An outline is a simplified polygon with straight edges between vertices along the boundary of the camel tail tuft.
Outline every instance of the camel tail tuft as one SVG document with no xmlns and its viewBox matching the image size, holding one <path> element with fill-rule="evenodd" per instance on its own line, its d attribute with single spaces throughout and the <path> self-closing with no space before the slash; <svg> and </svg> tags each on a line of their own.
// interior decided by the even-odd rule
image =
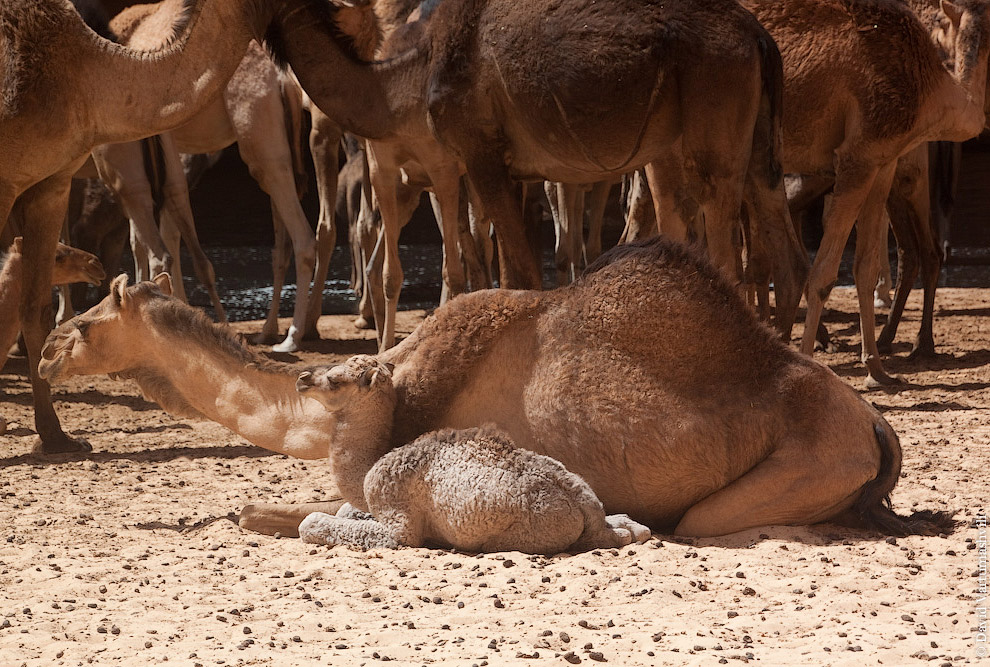
<svg viewBox="0 0 990 667">
<path fill-rule="evenodd" d="M 874 424 L 874 430 L 881 452 L 880 470 L 875 478 L 863 487 L 859 500 L 855 503 L 853 510 L 867 529 L 894 536 L 950 534 L 959 523 L 953 519 L 953 512 L 926 510 L 917 511 L 908 516 L 900 516 L 891 509 L 890 494 L 899 477 L 901 466 L 901 452 L 899 443 L 894 435 L 893 443 L 886 428 L 879 422 Z"/>
<path fill-rule="evenodd" d="M 783 87 L 783 69 L 782 60 L 778 47 L 772 39 L 760 38 L 758 42 L 761 64 L 762 91 L 757 122 L 754 129 L 752 153 L 752 163 L 769 188 L 776 188 L 783 180 L 783 170 L 781 162 Z"/>
</svg>

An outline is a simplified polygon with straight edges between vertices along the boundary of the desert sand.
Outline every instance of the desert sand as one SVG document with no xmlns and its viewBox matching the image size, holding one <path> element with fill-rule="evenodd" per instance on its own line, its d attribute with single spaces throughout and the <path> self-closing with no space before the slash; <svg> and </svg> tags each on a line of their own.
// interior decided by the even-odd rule
<svg viewBox="0 0 990 667">
<path fill-rule="evenodd" d="M 771 526 L 717 539 L 683 540 L 657 534 L 646 544 L 574 555 L 530 556 L 516 552 L 478 555 L 426 549 L 364 552 L 248 533 L 236 526 L 237 511 L 253 501 L 304 502 L 332 497 L 335 488 L 320 461 L 296 461 L 255 448 L 216 424 L 172 418 L 141 397 L 135 385 L 102 377 L 75 378 L 56 388 L 56 404 L 65 429 L 93 444 L 91 455 L 43 458 L 30 453 L 35 440 L 25 359 L 11 359 L 0 376 L 0 409 L 11 425 L 0 439 L 0 665 L 375 665 L 554 665 L 605 662 L 621 666 L 750 663 L 773 665 L 944 665 L 976 662 L 987 645 L 978 635 L 981 535 L 977 518 L 990 499 L 990 289 L 942 289 L 937 300 L 936 341 L 943 356 L 933 360 L 907 361 L 908 343 L 898 342 L 886 368 L 908 381 L 898 390 L 867 393 L 900 435 L 904 456 L 902 478 L 892 497 L 895 510 L 955 509 L 961 526 L 950 536 L 891 538 L 830 525 L 799 527 Z M 853 290 L 839 287 L 832 296 L 827 322 L 839 342 L 838 352 L 817 357 L 859 389 L 863 382 Z M 288 358 L 301 364 L 327 363 L 374 350 L 373 333 L 355 331 L 347 315 L 322 319 L 323 340 Z M 921 300 L 914 294 L 898 341 L 907 341 L 915 333 Z M 400 331 L 410 332 L 424 313 L 400 313 Z M 237 323 L 238 331 L 255 332 L 260 323 Z"/>
</svg>

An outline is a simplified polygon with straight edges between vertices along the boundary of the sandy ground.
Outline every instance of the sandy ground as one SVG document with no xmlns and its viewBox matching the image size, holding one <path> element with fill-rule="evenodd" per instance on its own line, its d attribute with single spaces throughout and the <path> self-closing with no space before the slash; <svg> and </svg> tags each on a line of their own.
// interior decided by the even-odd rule
<svg viewBox="0 0 990 667">
<path fill-rule="evenodd" d="M 977 636 L 980 534 L 973 520 L 990 499 L 990 350 L 990 289 L 944 289 L 939 292 L 936 338 L 943 356 L 930 362 L 908 362 L 903 342 L 886 366 L 907 381 L 900 391 L 868 394 L 901 436 L 905 468 L 893 498 L 895 509 L 955 509 L 964 524 L 951 536 L 890 539 L 831 526 L 768 527 L 718 539 L 678 541 L 659 535 L 643 545 L 571 556 L 533 557 L 518 553 L 475 555 L 423 549 L 362 552 L 340 547 L 330 549 L 244 532 L 232 521 L 241 507 L 255 501 L 300 502 L 324 499 L 335 491 L 320 462 L 299 462 L 252 447 L 217 425 L 172 418 L 139 397 L 136 386 L 99 377 L 77 378 L 58 388 L 57 407 L 67 430 L 92 442 L 92 456 L 43 459 L 29 454 L 34 441 L 24 360 L 11 359 L 0 378 L 10 430 L 0 438 L 0 665 L 170 664 L 189 665 L 370 665 L 391 660 L 400 664 L 518 665 L 608 662 L 619 665 L 737 664 L 936 665 L 976 662 L 985 644 Z M 840 339 L 839 352 L 819 357 L 855 386 L 862 386 L 852 291 L 846 287 L 833 294 L 830 327 Z M 375 347 L 341 316 L 323 318 L 325 340 L 294 357 L 302 363 L 331 362 Z M 900 339 L 907 340 L 917 328 L 918 300 L 913 296 Z M 402 313 L 399 327 L 409 332 L 423 312 Z M 237 329 L 254 332 L 259 325 L 242 322 Z"/>
</svg>

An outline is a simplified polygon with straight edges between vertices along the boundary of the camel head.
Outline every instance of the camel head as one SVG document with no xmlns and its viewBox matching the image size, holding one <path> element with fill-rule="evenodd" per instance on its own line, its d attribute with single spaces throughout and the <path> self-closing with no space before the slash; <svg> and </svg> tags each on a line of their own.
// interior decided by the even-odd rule
<svg viewBox="0 0 990 667">
<path fill-rule="evenodd" d="M 53 285 L 59 285 L 84 282 L 94 286 L 99 286 L 105 278 L 106 274 L 98 258 L 91 253 L 59 243 L 56 252 L 55 264 L 52 281 Z"/>
<path fill-rule="evenodd" d="M 322 403 L 328 411 L 339 411 L 362 397 L 374 395 L 395 395 L 392 380 L 393 364 L 380 362 L 374 355 L 356 355 L 339 365 L 304 372 L 299 375 L 296 386 L 298 392 Z"/>
<path fill-rule="evenodd" d="M 939 28 L 933 35 L 934 40 L 944 54 L 954 61 L 954 69 L 957 75 L 977 69 L 977 63 L 985 61 L 990 44 L 990 3 L 986 0 L 939 0 Z M 990 95 L 985 87 L 984 92 L 984 115 L 988 118 L 984 128 L 990 127 Z M 988 68 L 981 85 L 990 86 L 990 68 Z"/>
<path fill-rule="evenodd" d="M 103 268 L 98 258 L 92 254 L 58 242 L 52 278 L 52 285 L 60 285 L 83 282 L 96 286 L 100 285 L 106 276 Z M 19 236 L 14 238 L 8 250 L 9 255 L 23 255 L 23 237 Z"/>
<path fill-rule="evenodd" d="M 109 295 L 93 308 L 75 317 L 53 330 L 46 339 L 38 369 L 40 376 L 51 383 L 65 376 L 106 373 L 113 375 L 139 365 L 146 351 L 140 341 L 141 312 L 149 302 L 171 297 L 171 279 L 163 272 L 150 281 L 128 287 L 126 273 L 112 280 Z"/>
</svg>

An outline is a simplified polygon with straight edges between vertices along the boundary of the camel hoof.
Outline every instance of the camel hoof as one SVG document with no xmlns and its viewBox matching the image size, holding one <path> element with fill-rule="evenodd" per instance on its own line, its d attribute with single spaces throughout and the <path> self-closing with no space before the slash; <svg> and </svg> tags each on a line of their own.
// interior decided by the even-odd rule
<svg viewBox="0 0 990 667">
<path fill-rule="evenodd" d="M 619 530 L 627 531 L 631 536 L 631 540 L 642 544 L 651 538 L 652 532 L 650 528 L 633 520 L 625 514 L 606 515 L 606 521 L 610 527 L 618 533 Z"/>
<path fill-rule="evenodd" d="M 897 376 L 889 375 L 885 373 L 879 373 L 875 374 L 871 372 L 868 375 L 865 381 L 865 385 L 867 389 L 877 389 L 883 387 L 889 387 L 906 384 L 904 380 Z"/>
<path fill-rule="evenodd" d="M 295 352 L 299 350 L 298 339 L 301 338 L 298 331 L 294 326 L 290 326 L 289 330 L 285 338 L 282 342 L 275 345 L 271 348 L 273 352 L 286 353 Z"/>
<path fill-rule="evenodd" d="M 318 330 L 314 327 L 306 330 L 302 337 L 302 340 L 311 341 L 317 341 L 321 340 L 321 336 Z"/>
<path fill-rule="evenodd" d="M 939 355 L 935 349 L 934 343 L 926 343 L 924 344 L 916 344 L 915 346 L 909 354 L 907 358 L 911 360 L 924 359 L 936 359 Z"/>
<path fill-rule="evenodd" d="M 247 337 L 249 343 L 256 345 L 270 345 L 275 344 L 282 340 L 280 336 L 277 332 L 273 333 L 263 331 L 261 332 Z"/>
<path fill-rule="evenodd" d="M 46 440 L 39 439 L 32 452 L 42 455 L 53 455 L 71 453 L 88 453 L 93 451 L 92 445 L 83 439 L 72 438 L 62 432 L 58 438 Z"/>
<path fill-rule="evenodd" d="M 2 435 L 6 433 L 7 427 L 7 421 L 2 417 L 0 417 L 0 435 Z"/>
<path fill-rule="evenodd" d="M 354 320 L 353 323 L 356 328 L 360 330 L 367 330 L 374 329 L 374 323 L 368 319 L 363 316 L 360 316 Z"/>
</svg>

